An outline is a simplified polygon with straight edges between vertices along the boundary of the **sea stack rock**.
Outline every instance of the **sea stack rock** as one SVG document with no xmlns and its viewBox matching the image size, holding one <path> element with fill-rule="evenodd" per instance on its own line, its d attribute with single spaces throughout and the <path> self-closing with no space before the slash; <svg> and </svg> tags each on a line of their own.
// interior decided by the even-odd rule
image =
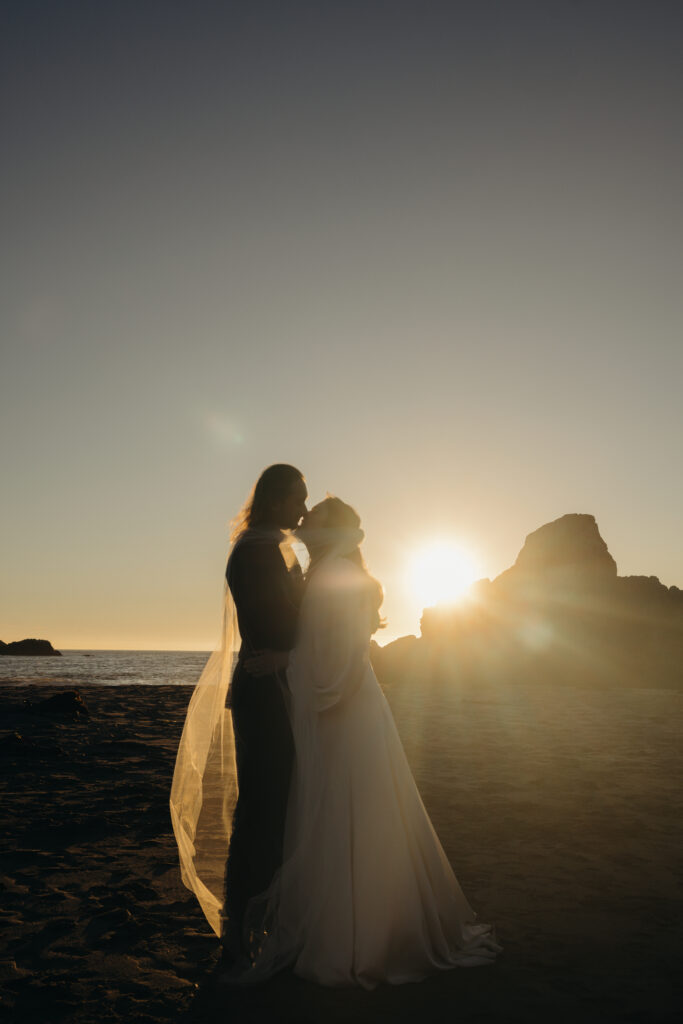
<svg viewBox="0 0 683 1024">
<path fill-rule="evenodd" d="M 618 577 L 616 564 L 591 514 L 567 514 L 529 534 L 514 564 L 491 582 L 482 580 L 471 589 L 471 601 L 425 609 L 421 622 L 421 640 L 416 642 L 423 655 L 416 675 L 444 680 L 527 682 L 536 680 L 544 685 L 559 681 L 574 685 L 672 687 L 683 691 L 683 590 L 664 586 L 656 576 Z M 382 650 L 379 665 L 392 682 L 405 660 L 398 649 L 393 663 L 393 643 Z"/>
<path fill-rule="evenodd" d="M 61 656 L 61 652 L 54 649 L 51 643 L 47 640 L 30 638 L 19 641 L 6 643 L 0 641 L 0 655 L 15 656 Z"/>
<path fill-rule="evenodd" d="M 567 514 L 552 522 L 544 525 L 528 535 L 515 563 L 515 568 L 525 572 L 540 572 L 570 565 L 588 572 L 617 577 L 617 566 L 601 536 L 594 516 L 587 514 Z"/>
<path fill-rule="evenodd" d="M 531 583 L 539 585 L 588 585 L 617 580 L 617 565 L 601 536 L 594 515 L 573 513 L 566 515 L 541 527 L 528 535 L 514 565 L 494 581 L 506 589 L 510 586 Z"/>
</svg>

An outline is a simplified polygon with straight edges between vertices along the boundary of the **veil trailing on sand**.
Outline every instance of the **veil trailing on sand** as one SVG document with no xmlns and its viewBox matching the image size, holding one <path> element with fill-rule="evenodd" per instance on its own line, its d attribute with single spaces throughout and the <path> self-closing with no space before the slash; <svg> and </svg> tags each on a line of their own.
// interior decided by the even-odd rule
<svg viewBox="0 0 683 1024">
<path fill-rule="evenodd" d="M 224 587 L 223 621 L 220 647 L 211 654 L 198 681 L 190 701 L 177 755 L 170 797 L 171 818 L 179 852 L 182 881 L 187 888 L 194 892 L 212 929 L 220 938 L 225 867 L 237 794 L 237 780 L 233 729 L 230 710 L 225 705 L 240 642 L 235 605 L 226 580 Z"/>
</svg>

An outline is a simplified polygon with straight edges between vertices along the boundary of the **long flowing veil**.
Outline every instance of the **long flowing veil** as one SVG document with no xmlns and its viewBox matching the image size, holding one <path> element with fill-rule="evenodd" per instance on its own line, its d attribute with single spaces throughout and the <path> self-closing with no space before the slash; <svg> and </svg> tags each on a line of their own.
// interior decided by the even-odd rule
<svg viewBox="0 0 683 1024">
<path fill-rule="evenodd" d="M 224 588 L 222 636 L 219 648 L 211 654 L 198 681 L 190 701 L 177 755 L 170 797 L 170 810 L 174 833 L 178 845 L 182 882 L 195 894 L 208 921 L 217 936 L 221 936 L 221 918 L 224 895 L 224 875 L 237 792 L 237 780 L 233 729 L 230 710 L 225 705 L 240 641 L 235 605 L 226 581 Z"/>
<path fill-rule="evenodd" d="M 224 586 L 222 630 L 219 647 L 209 657 L 191 697 L 178 749 L 170 797 L 170 810 L 174 833 L 178 846 L 182 881 L 196 896 L 209 924 L 219 938 L 222 933 L 225 870 L 238 791 L 234 736 L 230 704 L 229 689 L 241 642 L 235 604 L 226 579 Z M 233 543 L 232 552 L 241 544 L 277 544 L 288 569 L 298 561 L 291 532 L 270 528 L 250 527 Z"/>
</svg>

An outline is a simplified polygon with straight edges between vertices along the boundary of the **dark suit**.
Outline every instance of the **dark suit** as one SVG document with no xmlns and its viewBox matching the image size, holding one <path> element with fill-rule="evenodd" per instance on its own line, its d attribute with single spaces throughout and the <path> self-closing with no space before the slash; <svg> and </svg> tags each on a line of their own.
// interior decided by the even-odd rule
<svg viewBox="0 0 683 1024">
<path fill-rule="evenodd" d="M 225 913 L 233 939 L 242 930 L 245 908 L 250 898 L 265 890 L 281 863 L 285 819 L 293 755 L 293 743 L 286 703 L 286 677 L 284 672 L 258 678 L 250 676 L 243 668 L 243 660 L 256 650 L 287 651 L 294 647 L 301 591 L 301 572 L 298 565 L 289 572 L 276 541 L 250 540 L 248 533 L 236 543 L 227 565 L 226 576 L 236 607 L 242 645 L 229 693 L 234 732 L 239 793 L 234 817 L 225 877 Z"/>
</svg>

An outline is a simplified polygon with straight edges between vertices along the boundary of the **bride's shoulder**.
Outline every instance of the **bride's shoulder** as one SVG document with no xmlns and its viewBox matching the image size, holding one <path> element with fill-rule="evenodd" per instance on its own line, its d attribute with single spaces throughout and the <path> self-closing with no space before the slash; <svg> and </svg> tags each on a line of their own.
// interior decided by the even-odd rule
<svg viewBox="0 0 683 1024">
<path fill-rule="evenodd" d="M 307 622 L 314 630 L 319 630 L 322 624 L 330 619 L 352 623 L 354 628 L 370 635 L 380 624 L 378 610 L 382 602 L 383 594 L 381 586 L 365 569 L 349 559 L 341 556 L 326 559 L 313 570 L 307 581 L 302 608 L 302 620 Z"/>
<path fill-rule="evenodd" d="M 325 560 L 311 575 L 307 587 L 310 597 L 318 600 L 323 597 L 328 597 L 337 602 L 346 598 L 356 601 L 368 587 L 368 575 L 363 569 L 345 557 L 334 557 Z"/>
<path fill-rule="evenodd" d="M 364 574 L 362 569 L 348 558 L 341 556 L 333 556 L 324 559 L 312 574 L 311 582 L 317 581 L 319 585 L 323 583 L 327 585 L 333 581 L 340 583 L 351 583 L 362 580 Z"/>
</svg>

